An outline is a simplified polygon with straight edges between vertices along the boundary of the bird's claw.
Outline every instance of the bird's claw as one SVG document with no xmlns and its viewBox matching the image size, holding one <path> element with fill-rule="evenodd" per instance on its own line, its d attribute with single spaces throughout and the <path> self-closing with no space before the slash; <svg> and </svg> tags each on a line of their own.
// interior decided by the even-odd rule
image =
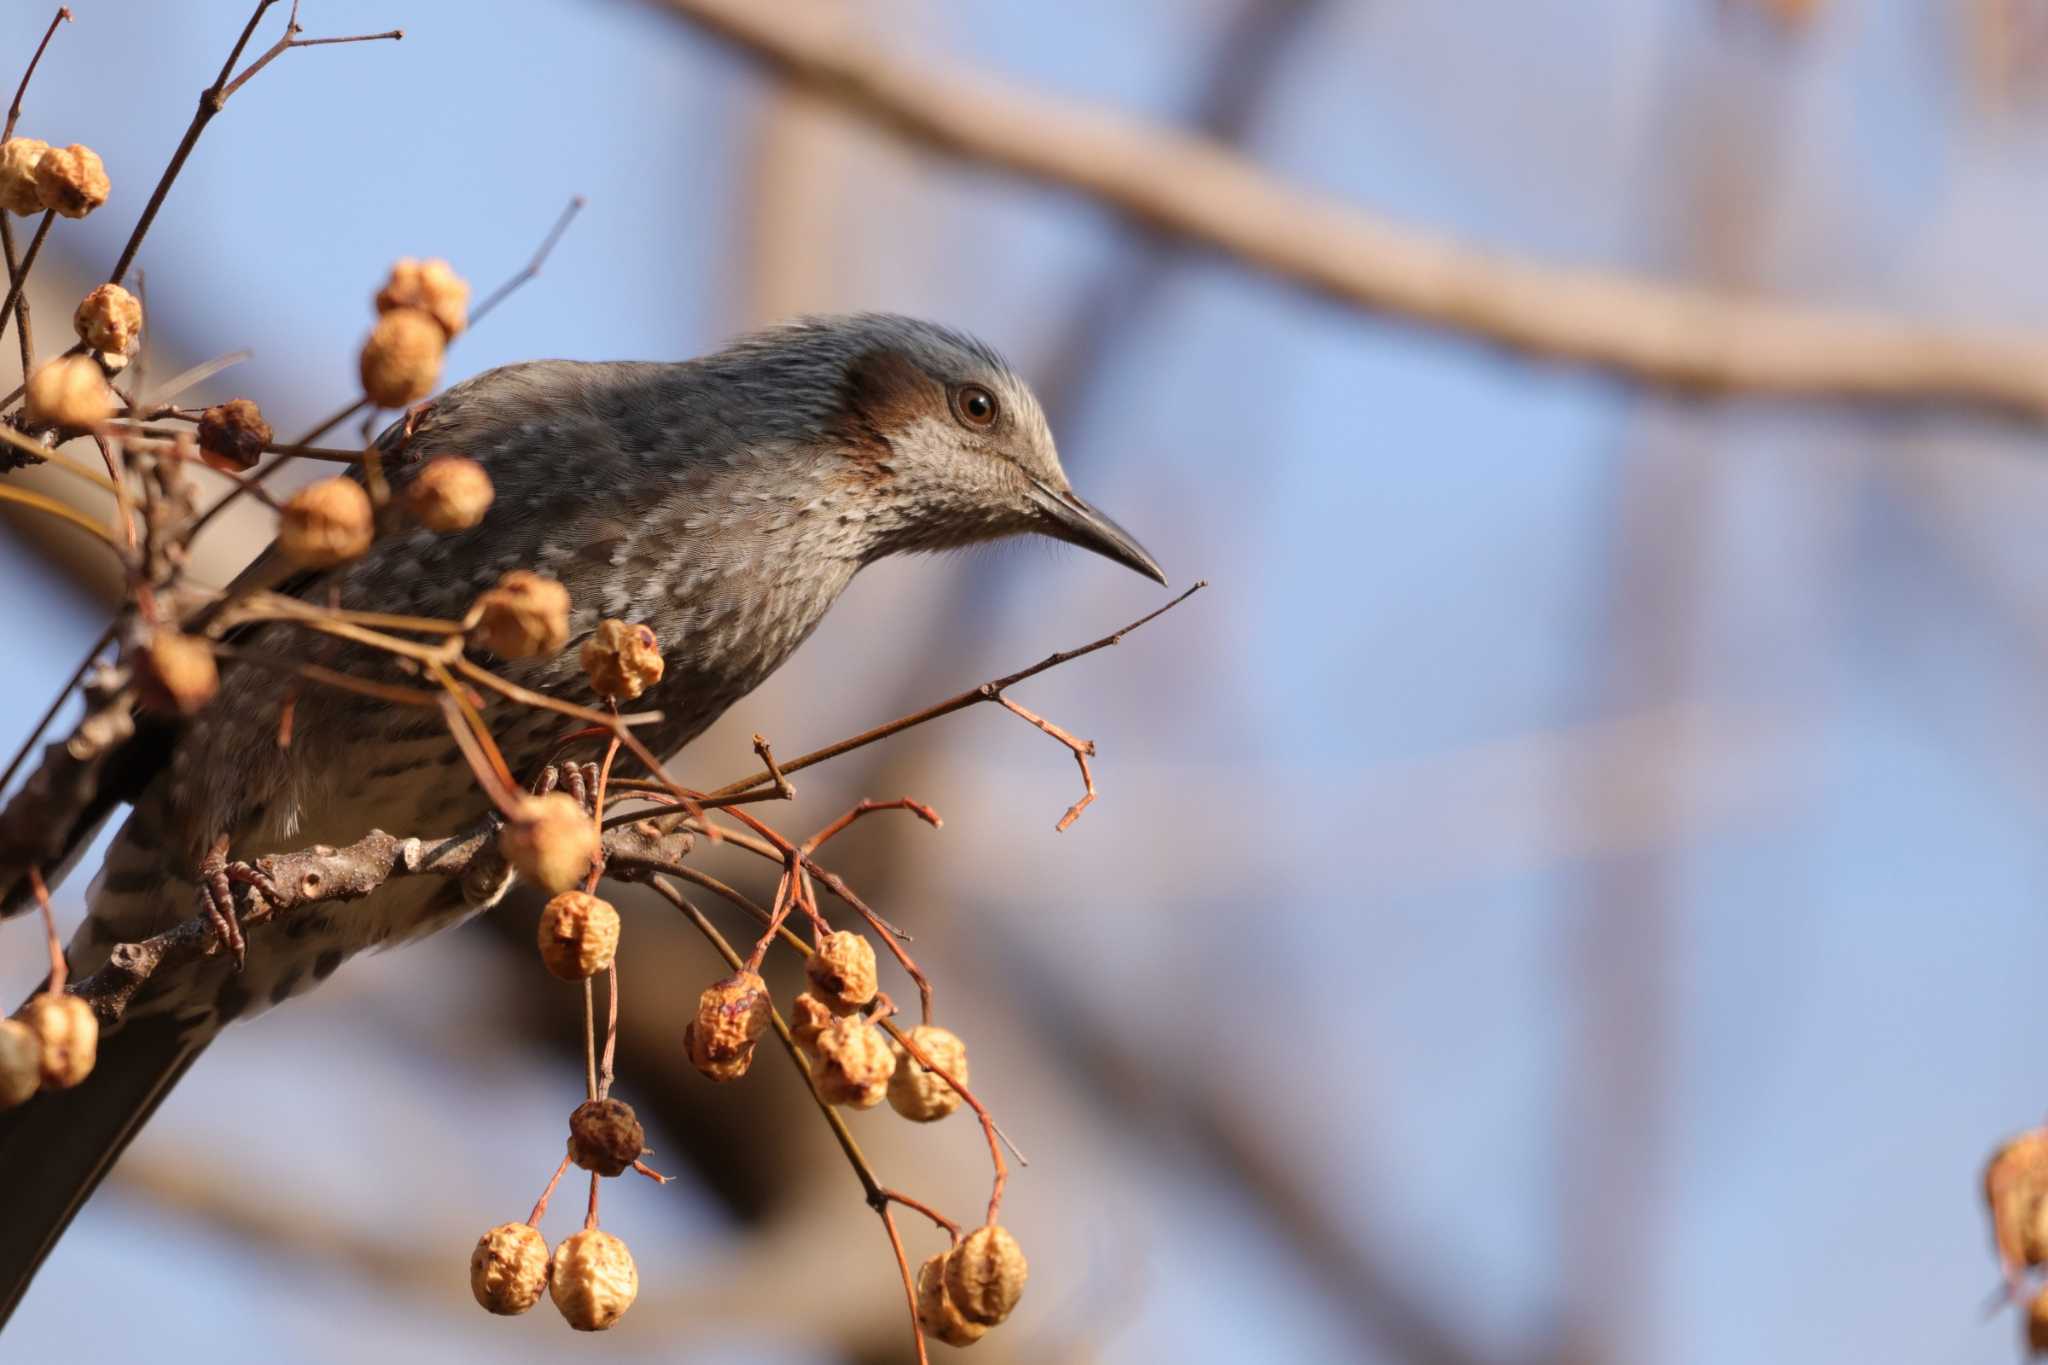
<svg viewBox="0 0 2048 1365">
<path fill-rule="evenodd" d="M 599 765 L 594 762 L 551 764 L 542 769 L 533 786 L 534 795 L 546 795 L 560 788 L 589 813 L 595 814 L 593 806 L 600 775 Z"/>
<path fill-rule="evenodd" d="M 244 885 L 270 905 L 275 905 L 280 895 L 268 874 L 246 861 L 231 861 L 226 857 L 229 841 L 223 836 L 217 840 L 200 864 L 198 897 L 201 910 L 211 921 L 218 943 L 230 956 L 238 974 L 245 967 L 247 946 L 246 937 L 234 904 L 233 887 L 238 884 Z"/>
</svg>

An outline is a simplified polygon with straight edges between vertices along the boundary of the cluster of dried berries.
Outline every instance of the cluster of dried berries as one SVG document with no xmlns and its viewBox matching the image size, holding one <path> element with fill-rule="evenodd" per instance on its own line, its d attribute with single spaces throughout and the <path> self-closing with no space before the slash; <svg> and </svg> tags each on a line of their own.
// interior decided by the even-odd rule
<svg viewBox="0 0 2048 1365">
<path fill-rule="evenodd" d="M 2048 1128 L 2030 1130 L 2009 1141 L 1994 1154 L 1985 1171 L 1985 1193 L 1991 1216 L 1995 1246 L 2015 1299 L 2027 1297 L 2026 1336 L 2030 1353 L 2048 1356 L 2048 1282 L 2036 1274 L 2031 1295 L 2026 1290 L 2028 1274 L 2048 1266 Z"/>
<path fill-rule="evenodd" d="M 466 326 L 469 286 L 443 261 L 405 258 L 396 263 L 387 282 L 374 298 L 379 318 L 361 351 L 359 370 L 364 393 L 379 407 L 402 408 L 421 400 L 438 387 L 446 344 Z"/>
<path fill-rule="evenodd" d="M 58 148 L 35 138 L 15 137 L 0 144 L 0 208 L 25 216 L 47 211 L 71 219 L 84 218 L 107 200 L 111 186 L 100 156 L 90 148 L 79 144 Z"/>
<path fill-rule="evenodd" d="M 495 1226 L 480 1237 L 470 1258 L 472 1292 L 480 1306 L 494 1314 L 510 1316 L 524 1313 L 537 1303 L 545 1289 L 566 1322 L 577 1331 L 602 1331 L 614 1325 L 638 1296 L 638 1271 L 624 1240 L 591 1226 L 568 1237 L 550 1254 L 545 1238 L 534 1224 L 522 1222 Z"/>
<path fill-rule="evenodd" d="M 66 1089 L 80 1084 L 92 1071 L 97 1055 L 98 1022 L 88 1003 L 57 988 L 32 997 L 11 1019 L 0 1020 L 0 1109 L 19 1106 L 43 1088 Z"/>
</svg>

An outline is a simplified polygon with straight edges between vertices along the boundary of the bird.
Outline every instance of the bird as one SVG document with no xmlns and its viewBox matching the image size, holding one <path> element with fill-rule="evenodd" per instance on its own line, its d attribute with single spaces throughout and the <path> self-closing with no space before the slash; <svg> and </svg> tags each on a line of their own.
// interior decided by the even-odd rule
<svg viewBox="0 0 2048 1365">
<path fill-rule="evenodd" d="M 496 494 L 481 523 L 453 533 L 393 525 L 360 558 L 325 570 L 293 573 L 275 543 L 254 560 L 242 579 L 350 610 L 455 620 L 510 569 L 558 579 L 572 599 L 568 644 L 543 658 L 485 661 L 513 682 L 560 699 L 588 701 L 578 647 L 607 617 L 652 628 L 666 669 L 639 702 L 663 718 L 638 732 L 658 756 L 672 756 L 773 673 L 814 630 L 860 569 L 890 555 L 946 551 L 1034 533 L 1080 546 L 1164 585 L 1164 572 L 1129 533 L 1073 492 L 1038 399 L 996 351 L 968 334 L 902 315 L 872 313 L 801 318 L 746 335 L 703 357 L 681 362 L 532 361 L 489 370 L 449 388 L 376 439 L 380 469 L 398 495 L 433 457 L 462 454 L 484 465 Z M 203 900 L 201 867 L 219 842 L 237 862 L 318 844 L 345 845 L 378 828 L 427 835 L 463 830 L 489 808 L 437 710 L 399 707 L 349 690 L 294 685 L 290 672 L 227 662 L 213 702 L 179 725 L 149 724 L 110 768 L 122 782 L 64 837 L 67 850 L 84 847 L 118 798 L 133 805 L 87 895 L 87 916 L 66 950 L 74 977 L 102 965 L 113 947 L 189 919 Z M 240 964 L 222 954 L 139 991 L 87 1081 L 0 1115 L 0 1325 L 11 1315 L 50 1248 L 134 1134 L 221 1028 L 312 988 L 361 951 L 412 941 L 477 913 L 458 882 L 402 878 L 345 907 L 313 905 L 249 928 Z M 307 659 L 360 675 L 406 681 L 388 655 L 273 621 L 245 629 L 235 654 Z M 499 704 L 485 716 L 512 772 L 530 777 L 562 734 L 557 714 Z M 280 712 L 292 708 L 290 745 L 279 745 Z"/>
</svg>

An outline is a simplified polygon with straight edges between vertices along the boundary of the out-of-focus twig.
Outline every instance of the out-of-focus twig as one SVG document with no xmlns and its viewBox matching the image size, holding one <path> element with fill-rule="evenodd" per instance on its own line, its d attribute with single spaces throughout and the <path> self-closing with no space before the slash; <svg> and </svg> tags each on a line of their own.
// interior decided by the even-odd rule
<svg viewBox="0 0 2048 1365">
<path fill-rule="evenodd" d="M 658 0 L 663 7 L 733 43 L 779 72 L 916 143 L 1083 194 L 1147 223 L 1333 297 L 1534 355 L 1609 369 L 1639 382 L 1677 389 L 1806 398 L 1938 402 L 1987 407 L 2048 421 L 2048 337 L 1950 329 L 1877 315 L 1780 305 L 1599 270 L 1538 263 L 1478 249 L 1291 186 L 1209 140 L 1017 88 L 958 62 L 912 59 L 876 43 L 863 31 L 858 14 L 824 0 L 786 0 L 770 7 L 741 0 Z"/>
</svg>

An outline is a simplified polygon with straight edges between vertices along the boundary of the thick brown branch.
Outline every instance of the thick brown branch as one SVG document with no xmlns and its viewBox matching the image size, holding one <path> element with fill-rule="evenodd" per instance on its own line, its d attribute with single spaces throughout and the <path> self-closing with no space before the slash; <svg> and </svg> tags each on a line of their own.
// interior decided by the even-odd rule
<svg viewBox="0 0 2048 1365">
<path fill-rule="evenodd" d="M 1008 85 L 949 56 L 944 62 L 912 59 L 870 40 L 860 10 L 818 0 L 658 0 L 664 7 L 719 35 L 778 72 L 914 143 L 1079 193 L 1144 223 L 1340 300 L 1543 357 L 1607 368 L 1639 382 L 1682 389 L 1813 398 L 1948 402 L 2010 411 L 2048 421 L 2048 340 L 2028 334 L 1962 331 L 1880 316 L 1773 304 L 1595 270 L 1516 259 L 1464 244 L 1289 185 L 1216 142 Z"/>
</svg>

